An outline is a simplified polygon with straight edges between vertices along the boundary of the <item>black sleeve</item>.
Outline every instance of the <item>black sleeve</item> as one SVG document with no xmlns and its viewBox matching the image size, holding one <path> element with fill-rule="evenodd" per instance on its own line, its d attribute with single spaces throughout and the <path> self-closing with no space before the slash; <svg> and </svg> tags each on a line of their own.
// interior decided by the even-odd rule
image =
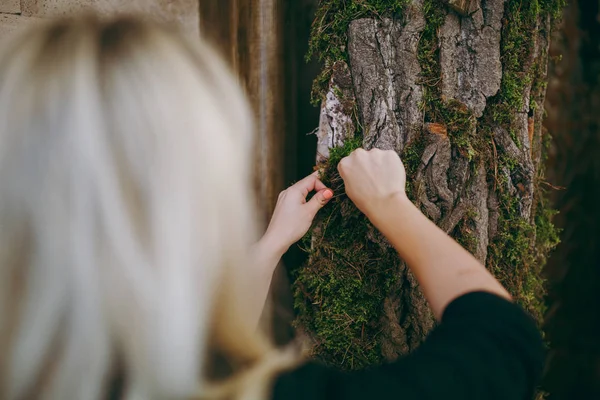
<svg viewBox="0 0 600 400">
<path fill-rule="evenodd" d="M 472 400 L 523 400 L 532 398 L 533 392 L 542 371 L 544 357 L 543 342 L 535 323 L 520 307 L 497 296 L 482 292 L 465 294 L 454 301 L 446 308 L 441 322 L 418 349 L 409 355 L 391 364 L 363 371 L 343 372 L 316 364 L 308 364 L 276 379 L 273 399 L 278 400 L 396 399 L 407 400 L 451 399 Z"/>
</svg>

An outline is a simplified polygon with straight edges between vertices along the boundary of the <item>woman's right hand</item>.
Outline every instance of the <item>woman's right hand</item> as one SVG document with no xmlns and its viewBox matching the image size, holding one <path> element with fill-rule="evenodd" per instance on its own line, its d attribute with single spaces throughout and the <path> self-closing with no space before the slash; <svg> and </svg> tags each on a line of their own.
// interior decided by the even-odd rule
<svg viewBox="0 0 600 400">
<path fill-rule="evenodd" d="M 405 189 L 406 175 L 403 164 L 396 152 L 389 150 L 374 149 L 367 151 L 363 149 L 357 149 L 347 157 L 341 160 L 338 166 L 338 170 L 344 181 L 347 195 L 364 214 L 371 218 L 374 211 L 382 208 L 389 200 L 406 197 Z"/>
</svg>

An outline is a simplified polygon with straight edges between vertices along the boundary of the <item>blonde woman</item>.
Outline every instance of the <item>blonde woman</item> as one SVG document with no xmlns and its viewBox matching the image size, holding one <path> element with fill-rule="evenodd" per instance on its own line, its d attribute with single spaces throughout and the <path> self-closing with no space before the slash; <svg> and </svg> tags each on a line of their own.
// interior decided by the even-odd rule
<svg viewBox="0 0 600 400">
<path fill-rule="evenodd" d="M 395 152 L 358 150 L 338 165 L 349 197 L 389 239 L 413 270 L 440 324 L 419 350 L 391 365 L 349 375 L 305 362 L 292 350 L 276 350 L 256 328 L 274 268 L 282 254 L 307 231 L 315 215 L 334 194 L 313 174 L 282 193 L 267 233 L 257 242 L 250 177 L 253 122 L 245 98 L 221 61 L 203 42 L 189 41 L 173 30 L 130 18 L 104 21 L 91 17 L 57 21 L 33 28 L 8 44 L 0 55 L 0 399 L 188 399 L 192 398 L 295 399 L 352 399 L 377 398 L 426 399 L 524 399 L 531 394 L 541 367 L 541 341 L 535 326 L 512 301 L 500 284 L 468 253 L 424 217 L 406 198 L 404 167 Z"/>
</svg>

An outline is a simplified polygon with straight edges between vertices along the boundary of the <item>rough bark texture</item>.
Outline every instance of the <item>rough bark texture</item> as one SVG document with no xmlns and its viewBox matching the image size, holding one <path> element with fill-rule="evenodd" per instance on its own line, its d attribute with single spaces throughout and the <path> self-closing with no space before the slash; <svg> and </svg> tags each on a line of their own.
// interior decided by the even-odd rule
<svg viewBox="0 0 600 400">
<path fill-rule="evenodd" d="M 419 106 L 423 99 L 423 89 L 417 83 L 421 71 L 417 56 L 419 39 L 425 25 L 421 1 L 415 1 L 405 12 L 406 17 L 404 21 L 388 19 L 361 19 L 352 22 L 349 27 L 348 44 L 349 57 L 359 113 L 363 128 L 363 147 L 391 150 L 401 153 L 407 143 L 414 139 L 422 127 L 423 113 Z M 399 279 L 397 285 L 392 285 L 383 303 L 381 326 L 382 332 L 380 343 L 383 359 L 392 360 L 399 355 L 413 350 L 433 325 L 432 315 L 412 273 L 401 263 L 398 269 Z M 385 241 L 377 236 L 377 241 Z"/>
<path fill-rule="evenodd" d="M 408 171 L 408 194 L 427 216 L 480 259 L 530 312 L 539 319 L 543 293 L 539 270 L 556 239 L 545 208 L 536 206 L 543 201 L 536 188 L 544 173 L 541 167 L 543 110 L 539 107 L 544 101 L 551 16 L 559 7 L 558 1 L 541 6 L 535 1 L 497 0 L 476 1 L 472 12 L 462 15 L 437 0 L 410 0 L 402 3 L 402 12 L 388 17 L 371 17 L 348 21 L 346 58 L 353 83 L 353 94 L 347 97 L 337 84 L 339 68 L 331 68 L 329 89 L 323 94 L 325 111 L 332 98 L 346 106 L 346 119 L 355 117 L 347 104 L 355 104 L 358 131 L 354 136 L 344 132 L 340 137 L 350 138 L 341 147 L 330 115 L 323 113 L 318 137 L 330 146 L 330 159 L 323 166 L 324 178 L 339 194 L 327 208 L 312 234 L 309 264 L 295 276 L 296 305 L 300 315 L 298 323 L 315 343 L 314 352 L 322 361 L 352 369 L 393 359 L 416 348 L 435 323 L 413 275 L 377 231 L 352 206 L 334 169 L 339 159 L 356 147 L 393 149 L 401 155 Z M 327 49 L 332 57 L 325 56 L 326 66 L 337 53 Z M 337 10 L 332 6 L 320 16 L 327 21 L 327 13 Z M 547 231 L 537 227 L 543 223 Z"/>
<path fill-rule="evenodd" d="M 354 121 L 352 117 L 353 108 L 355 103 L 354 92 L 352 78 L 347 64 L 343 62 L 338 62 L 333 67 L 333 71 L 331 83 L 331 90 L 328 91 L 321 107 L 321 111 L 319 127 L 317 131 L 318 140 L 317 147 L 317 163 L 325 162 L 329 157 L 329 149 L 341 146 L 349 139 L 354 138 L 355 128 Z"/>
<path fill-rule="evenodd" d="M 352 75 L 362 124 L 364 128 L 364 144 L 366 148 L 374 147 L 401 152 L 406 144 L 412 140 L 422 123 L 423 115 L 418 106 L 423 97 L 422 89 L 417 83 L 420 71 L 417 55 L 418 42 L 425 23 L 421 10 L 422 2 L 416 1 L 406 10 L 407 18 L 405 23 L 387 18 L 381 20 L 375 19 L 361 19 L 352 22 L 349 27 L 348 48 Z"/>
<path fill-rule="evenodd" d="M 442 93 L 449 98 L 457 99 L 469 107 L 476 117 L 481 117 L 486 106 L 487 99 L 499 92 L 502 75 L 502 68 L 500 56 L 501 21 L 504 10 L 504 1 L 492 1 L 484 5 L 485 9 L 479 8 L 468 18 L 464 18 L 458 15 L 450 14 L 446 18 L 439 35 L 441 49 L 440 60 L 442 71 Z"/>
</svg>

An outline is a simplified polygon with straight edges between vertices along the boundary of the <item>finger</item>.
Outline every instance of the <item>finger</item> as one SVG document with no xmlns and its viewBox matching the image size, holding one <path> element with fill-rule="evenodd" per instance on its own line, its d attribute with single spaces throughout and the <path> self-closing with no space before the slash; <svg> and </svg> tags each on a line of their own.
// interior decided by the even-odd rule
<svg viewBox="0 0 600 400">
<path fill-rule="evenodd" d="M 320 191 L 327 187 L 318 179 L 318 170 L 316 172 L 310 175 L 299 181 L 295 184 L 292 187 L 300 191 L 305 198 L 310 192 L 315 190 Z"/>
<path fill-rule="evenodd" d="M 327 189 L 327 187 L 321 180 L 317 179 L 315 183 L 314 190 L 317 191 L 321 191 L 325 189 Z"/>
<path fill-rule="evenodd" d="M 306 207 L 308 207 L 314 215 L 333 198 L 333 191 L 330 189 L 319 190 L 306 204 Z"/>
<path fill-rule="evenodd" d="M 319 179 L 320 173 L 321 172 L 317 170 L 311 174 L 317 177 L 317 180 L 315 181 L 315 185 L 313 190 L 318 191 L 320 191 L 327 188 L 325 184 Z"/>
<path fill-rule="evenodd" d="M 337 166 L 337 169 L 342 179 L 344 179 L 345 171 L 345 166 L 348 161 L 348 157 L 346 157 L 341 160 L 340 161 Z"/>
</svg>

